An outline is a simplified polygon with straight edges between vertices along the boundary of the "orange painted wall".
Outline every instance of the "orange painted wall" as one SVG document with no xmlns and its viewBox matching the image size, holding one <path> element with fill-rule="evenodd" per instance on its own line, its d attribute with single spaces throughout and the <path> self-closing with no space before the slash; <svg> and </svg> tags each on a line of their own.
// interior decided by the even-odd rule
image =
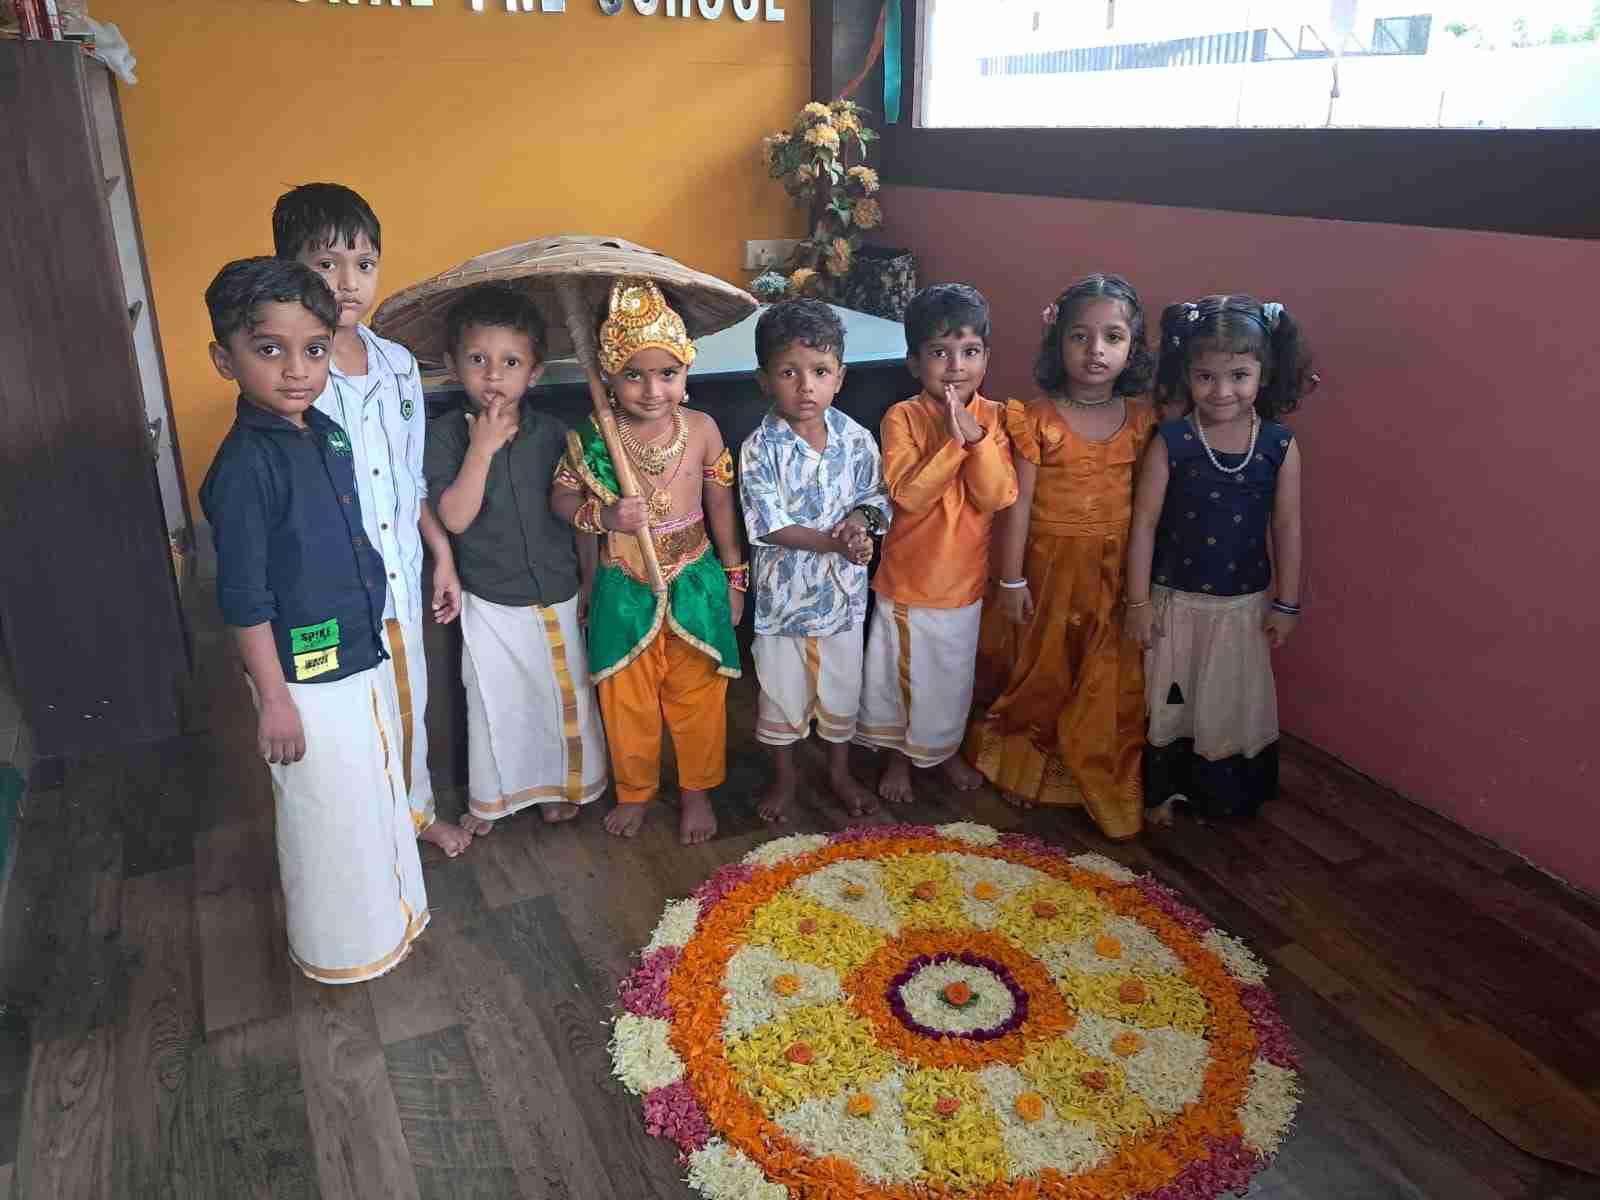
<svg viewBox="0 0 1600 1200">
<path fill-rule="evenodd" d="M 1155 319 L 1164 305 L 1210 292 L 1245 291 L 1283 303 L 1305 324 L 1326 383 L 1290 421 L 1301 438 L 1306 474 L 1307 615 L 1292 644 L 1276 659 L 1283 726 L 1406 794 L 1585 888 L 1600 892 L 1600 809 L 1597 805 L 1595 597 L 1600 594 L 1596 496 L 1600 473 L 1600 388 L 1595 384 L 1593 282 L 1600 274 L 1600 243 L 1064 199 L 889 187 L 882 197 L 893 239 L 918 251 L 923 282 L 966 280 L 988 293 L 996 322 L 989 394 L 1029 396 L 1042 310 L 1070 280 L 1099 269 L 1129 276 Z"/>
<path fill-rule="evenodd" d="M 197 489 L 232 418 L 232 394 L 208 365 L 204 288 L 224 261 L 271 251 L 270 209 L 285 187 L 315 179 L 347 183 L 368 198 L 383 224 L 383 294 L 498 246 L 553 233 L 608 233 L 642 243 L 742 285 L 742 241 L 804 234 L 804 218 L 759 165 L 758 143 L 810 97 L 810 2 L 785 0 L 785 22 L 735 21 L 730 3 L 718 20 L 638 16 L 630 6 L 608 18 L 592 0 L 569 0 L 566 14 L 508 14 L 499 0 L 473 14 L 467 0 L 436 0 L 432 9 L 331 5 L 322 0 L 94 0 L 94 17 L 119 24 L 138 58 L 139 83 L 121 93 L 181 448 L 190 485 Z"/>
</svg>

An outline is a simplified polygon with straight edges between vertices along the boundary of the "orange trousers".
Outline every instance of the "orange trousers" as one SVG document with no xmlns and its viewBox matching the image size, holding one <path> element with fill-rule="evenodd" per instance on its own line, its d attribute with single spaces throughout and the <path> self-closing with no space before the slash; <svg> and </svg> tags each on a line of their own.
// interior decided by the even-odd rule
<svg viewBox="0 0 1600 1200">
<path fill-rule="evenodd" d="M 606 729 L 613 775 L 619 804 L 645 803 L 653 799 L 660 786 L 660 761 L 663 718 L 671 734 L 678 764 L 679 784 L 683 790 L 709 790 L 724 782 L 726 771 L 726 692 L 728 679 L 717 673 L 715 660 L 664 629 L 628 667 L 598 682 L 597 691 Z"/>
</svg>

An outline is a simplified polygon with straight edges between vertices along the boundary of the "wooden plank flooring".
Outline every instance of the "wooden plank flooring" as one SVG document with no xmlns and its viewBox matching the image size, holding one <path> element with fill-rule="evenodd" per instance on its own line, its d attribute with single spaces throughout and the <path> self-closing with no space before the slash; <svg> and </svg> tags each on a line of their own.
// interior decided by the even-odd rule
<svg viewBox="0 0 1600 1200">
<path fill-rule="evenodd" d="M 636 842 L 607 839 L 597 809 L 562 827 L 517 817 L 455 861 L 423 850 L 432 922 L 408 963 L 374 984 L 329 989 L 302 979 L 286 959 L 266 774 L 250 757 L 253 715 L 225 641 L 201 621 L 188 733 L 161 746 L 44 768 L 34 778 L 0 938 L 0 1200 L 173 1197 L 323 1200 L 689 1200 L 673 1150 L 644 1134 L 635 1103 L 611 1075 L 607 1044 L 616 988 L 666 903 L 769 836 L 751 807 L 767 766 L 748 734 L 754 682 L 734 685 L 729 782 L 714 798 L 723 830 L 708 846 L 678 848 L 671 803 L 656 805 Z M 1102 853 L 1168 882 L 1273 965 L 1271 984 L 1304 1052 L 1304 1101 L 1296 1131 L 1253 1194 L 1276 1200 L 1596 1200 L 1600 1195 L 1600 909 L 1497 848 L 1379 788 L 1317 751 L 1288 741 L 1283 754 L 1284 796 L 1251 826 L 1180 825 L 1125 846 L 1107 843 L 1078 812 L 1013 813 L 989 793 L 961 797 L 923 775 L 915 804 L 879 820 L 978 820 Z M 827 793 L 824 750 L 810 743 L 799 754 L 803 788 L 785 833 L 842 829 L 847 818 Z M 458 706 L 432 690 L 440 811 L 460 810 Z M 876 763 L 862 752 L 853 765 L 869 781 Z"/>
</svg>

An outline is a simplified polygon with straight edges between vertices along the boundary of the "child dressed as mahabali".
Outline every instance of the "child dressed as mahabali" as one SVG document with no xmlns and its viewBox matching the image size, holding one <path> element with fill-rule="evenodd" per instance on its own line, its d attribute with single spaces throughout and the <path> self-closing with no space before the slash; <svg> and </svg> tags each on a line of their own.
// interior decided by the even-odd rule
<svg viewBox="0 0 1600 1200">
<path fill-rule="evenodd" d="M 590 605 L 588 657 L 605 721 L 618 803 L 605 822 L 608 833 L 635 837 L 660 786 L 661 729 L 664 719 L 674 742 L 681 790 L 680 843 L 697 844 L 715 836 L 716 822 L 707 793 L 725 779 L 727 681 L 741 674 L 734 628 L 741 615 L 750 572 L 739 556 L 731 456 L 713 419 L 685 408 L 687 371 L 696 353 L 682 320 L 653 281 L 619 279 L 611 288 L 607 315 L 600 328 L 598 360 L 616 416 L 623 450 L 644 496 L 621 497 L 614 463 L 594 422 L 568 435 L 568 450 L 555 475 L 550 509 L 581 532 L 604 535 Z M 668 591 L 663 596 L 652 593 L 636 535 L 648 528 Z"/>
</svg>

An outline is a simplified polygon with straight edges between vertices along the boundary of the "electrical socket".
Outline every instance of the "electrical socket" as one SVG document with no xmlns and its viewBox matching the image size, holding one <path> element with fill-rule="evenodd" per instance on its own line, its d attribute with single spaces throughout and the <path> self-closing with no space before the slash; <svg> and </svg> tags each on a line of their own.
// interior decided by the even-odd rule
<svg viewBox="0 0 1600 1200">
<path fill-rule="evenodd" d="M 752 240 L 745 242 L 744 269 L 751 271 L 759 271 L 783 265 L 791 259 L 799 244 L 800 239 Z"/>
</svg>

